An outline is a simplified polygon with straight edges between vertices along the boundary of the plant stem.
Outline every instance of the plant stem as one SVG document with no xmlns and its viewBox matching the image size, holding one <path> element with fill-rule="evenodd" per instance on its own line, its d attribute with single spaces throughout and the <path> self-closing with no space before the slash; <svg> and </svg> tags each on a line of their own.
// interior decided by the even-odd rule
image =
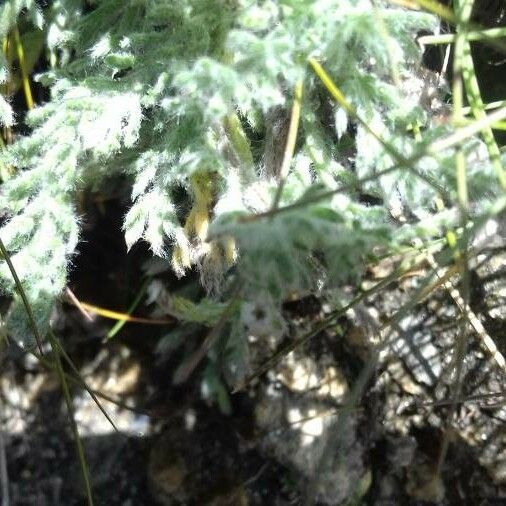
<svg viewBox="0 0 506 506">
<path fill-rule="evenodd" d="M 82 445 L 75 420 L 72 402 L 64 371 L 61 364 L 58 345 L 55 339 L 54 334 L 50 331 L 48 335 L 55 361 L 56 369 L 62 388 L 69 413 L 69 417 L 74 437 L 86 493 L 88 506 L 93 506 L 93 501 L 89 476 Z M 15 283 L 18 292 L 23 302 L 30 326 L 34 335 L 41 357 L 44 357 L 42 349 L 42 338 L 35 320 L 31 306 L 12 262 L 9 254 L 3 242 L 0 237 L 0 250 L 7 264 Z"/>
<path fill-rule="evenodd" d="M 294 153 L 300 119 L 303 83 L 300 79 L 295 86 L 294 100 L 292 108 L 290 123 L 282 162 L 279 174 L 279 183 L 272 206 L 272 210 L 277 209 L 281 198 L 285 182 L 288 175 L 290 164 Z"/>
<path fill-rule="evenodd" d="M 506 37 L 506 30 L 505 26 L 500 28 L 495 28 L 476 31 L 468 31 L 466 39 L 469 41 L 480 41 L 493 38 L 499 38 Z M 429 35 L 418 38 L 418 42 L 423 45 L 436 44 L 449 44 L 455 42 L 457 38 L 457 34 L 441 34 L 437 35 Z"/>
<path fill-rule="evenodd" d="M 20 35 L 19 30 L 16 25 L 13 31 L 16 45 L 16 49 L 21 71 L 23 87 L 27 108 L 30 110 L 34 108 L 34 103 L 31 89 L 30 84 L 29 77 L 26 65 L 25 55 Z"/>
<path fill-rule="evenodd" d="M 34 336 L 41 356 L 43 356 L 42 342 L 43 340 L 39 332 L 33 312 L 21 282 L 14 267 L 10 257 L 1 238 L 0 239 L 0 251 L 7 265 L 15 283 L 16 289 L 22 300 Z"/>
<path fill-rule="evenodd" d="M 93 499 L 88 467 L 86 461 L 84 450 L 75 419 L 73 406 L 69 388 L 65 378 L 65 374 L 61 362 L 59 348 L 54 335 L 50 331 L 48 335 L 52 346 L 52 350 L 57 372 L 60 379 L 62 389 L 69 416 L 71 427 L 73 433 L 84 486 L 87 499 L 88 506 L 93 506 Z"/>
</svg>

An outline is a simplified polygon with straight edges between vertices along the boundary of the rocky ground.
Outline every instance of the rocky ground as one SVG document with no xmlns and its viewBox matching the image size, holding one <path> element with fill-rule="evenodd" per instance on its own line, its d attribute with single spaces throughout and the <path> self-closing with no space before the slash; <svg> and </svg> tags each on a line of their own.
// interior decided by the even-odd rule
<svg viewBox="0 0 506 506">
<path fill-rule="evenodd" d="M 91 473 L 96 504 L 102 505 L 297 505 L 311 498 L 319 504 L 421 505 L 426 504 L 506 504 L 506 479 L 505 410 L 502 399 L 505 370 L 499 358 L 505 350 L 501 338 L 504 325 L 504 278 L 506 254 L 502 243 L 490 245 L 475 258 L 472 273 L 471 308 L 499 349 L 493 354 L 471 324 L 464 368 L 464 382 L 451 431 L 446 431 L 452 408 L 449 402 L 453 380 L 449 371 L 461 319 L 459 305 L 442 284 L 418 305 L 398 314 L 424 284 L 431 269 L 426 265 L 410 272 L 377 295 L 371 296 L 271 367 L 269 371 L 230 398 L 230 414 L 203 400 L 198 373 L 180 387 L 171 383 L 179 358 L 177 354 L 166 361 L 153 351 L 165 328 L 134 324 L 127 325 L 110 342 L 102 342 L 112 323 L 102 318 L 89 323 L 72 305 L 62 304 L 55 313 L 54 326 L 89 387 L 101 394 L 100 400 L 118 428 L 116 433 L 86 392 L 77 387 L 73 390 L 75 415 L 82 436 Z M 1 484 L 13 505 L 85 505 L 79 469 L 60 387 L 54 375 L 45 371 L 30 355 L 12 345 L 2 351 L 0 463 L 5 463 Z M 115 233 L 100 238 L 103 221 L 121 213 L 117 202 L 110 202 L 89 229 L 103 249 L 85 248 L 74 273 L 71 288 L 81 299 L 109 307 L 125 293 L 125 279 L 135 287 L 140 275 L 123 247 L 114 247 Z M 281 341 L 250 340 L 253 368 L 327 317 L 333 305 L 311 296 L 288 301 L 284 307 L 290 329 Z M 385 279 L 397 264 L 390 258 L 366 272 L 361 289 L 366 290 Z M 435 473 L 445 434 L 449 434 L 449 450 L 438 478 Z M 113 307 L 121 310 L 129 304 L 123 299 Z"/>
</svg>

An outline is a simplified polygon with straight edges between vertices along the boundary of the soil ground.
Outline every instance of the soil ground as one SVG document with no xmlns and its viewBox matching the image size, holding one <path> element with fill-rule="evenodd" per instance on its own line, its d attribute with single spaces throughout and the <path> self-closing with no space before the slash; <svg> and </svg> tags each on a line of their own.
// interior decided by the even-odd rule
<svg viewBox="0 0 506 506">
<path fill-rule="evenodd" d="M 307 481 L 295 468 L 283 464 L 264 448 L 263 435 L 255 421 L 255 391 L 233 395 L 231 415 L 226 415 L 201 400 L 198 371 L 182 388 L 173 386 L 170 379 L 179 357 L 161 363 L 152 350 L 165 328 L 136 324 L 127 324 L 115 338 L 105 344 L 101 341 L 112 323 L 101 318 L 90 323 L 71 305 L 61 303 L 55 316 L 55 328 L 67 351 L 89 385 L 121 401 L 122 407 L 101 399 L 120 430 L 115 433 L 87 394 L 74 388 L 74 403 L 92 479 L 95 505 L 203 504 L 226 505 L 300 505 Z M 8 486 L 11 506 L 85 504 L 77 457 L 60 388 L 54 376 L 21 351 L 12 346 L 3 352 L 1 382 L 4 427 L 0 448 L 5 456 L 7 472 L 2 485 Z M 423 475 L 424 466 L 436 460 L 443 433 L 427 418 L 422 418 L 416 426 L 406 423 L 407 433 L 400 435 L 387 428 L 371 429 L 371 421 L 384 412 L 368 408 L 380 402 L 385 407 L 393 395 L 398 403 L 407 394 L 400 388 L 378 393 L 378 384 L 373 382 L 365 399 L 366 413 L 359 420 L 358 438 L 365 451 L 365 459 L 372 476 L 366 494 L 355 504 L 388 505 L 459 504 L 495 505 L 506 504 L 506 493 L 479 462 L 476 453 L 470 445 L 457 438 L 452 443 L 443 474 L 445 493 L 441 501 L 430 501 L 434 494 L 414 471 L 403 468 L 406 453 L 415 452 L 414 467 Z M 119 226 L 125 208 L 115 199 L 98 205 L 92 202 L 89 210 L 85 237 L 71 277 L 71 289 L 83 301 L 120 310 L 127 307 L 141 281 L 139 266 L 149 253 L 140 247 L 127 254 Z M 287 312 L 294 318 L 311 318 L 319 308 L 313 299 L 287 305 Z M 347 373 L 355 378 L 362 366 L 357 355 L 345 347 L 339 352 L 349 365 Z M 305 352 L 317 356 L 333 340 L 332 335 L 322 333 Z M 412 415 L 398 412 L 399 421 Z M 406 480 L 412 482 L 411 493 L 407 493 Z M 171 278 L 172 286 L 183 283 Z M 388 309 L 388 296 L 381 303 Z"/>
</svg>

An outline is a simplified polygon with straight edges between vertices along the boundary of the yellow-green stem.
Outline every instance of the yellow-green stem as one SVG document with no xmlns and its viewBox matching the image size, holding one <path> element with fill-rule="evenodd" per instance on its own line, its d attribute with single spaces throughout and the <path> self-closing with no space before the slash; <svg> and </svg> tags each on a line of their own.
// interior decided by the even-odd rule
<svg viewBox="0 0 506 506">
<path fill-rule="evenodd" d="M 14 36 L 16 45 L 16 49 L 21 71 L 23 87 L 27 107 L 30 111 L 34 107 L 34 103 L 29 79 L 24 51 L 21 39 L 17 25 L 14 29 Z"/>
<path fill-rule="evenodd" d="M 272 209 L 276 209 L 278 207 L 293 156 L 295 147 L 300 118 L 303 84 L 302 80 L 299 80 L 296 85 L 295 89 L 290 122 L 285 149 L 281 166 L 279 173 L 279 183 L 275 197 L 273 202 Z"/>
</svg>

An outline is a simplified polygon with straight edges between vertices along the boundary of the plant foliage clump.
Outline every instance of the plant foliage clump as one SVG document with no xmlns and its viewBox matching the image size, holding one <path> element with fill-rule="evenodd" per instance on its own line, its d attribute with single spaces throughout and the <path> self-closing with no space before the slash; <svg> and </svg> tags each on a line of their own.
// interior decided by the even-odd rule
<svg viewBox="0 0 506 506">
<path fill-rule="evenodd" d="M 20 15 L 44 35 L 51 68 L 37 77 L 50 91 L 50 100 L 28 112 L 26 121 L 32 131 L 1 152 L 1 164 L 16 169 L 1 187 L 0 204 L 7 218 L 0 230 L 42 328 L 47 327 L 53 301 L 61 292 L 79 240 L 80 217 L 76 205 L 79 192 L 90 187 L 104 190 L 113 176 L 122 175 L 131 181 L 131 206 L 123 221 L 127 247 L 142 239 L 180 275 L 196 266 L 208 291 L 215 294 L 227 287 L 226 276 L 231 268 L 240 285 L 240 304 L 231 327 L 230 349 L 243 348 L 245 327 L 251 332 L 280 333 L 284 329 L 279 305 L 290 294 L 338 287 L 359 275 L 375 246 L 390 251 L 407 238 L 441 232 L 438 220 L 423 225 L 443 187 L 450 198 L 456 194 L 452 156 L 444 154 L 436 158 L 418 156 L 420 148 L 446 131 L 447 127 L 423 129 L 432 122 L 426 105 L 420 101 L 424 81 L 418 74 L 421 56 L 415 34 L 436 29 L 436 17 L 370 0 L 178 0 L 170 3 L 164 0 L 56 0 L 43 10 L 31 1 L 9 0 L 0 7 L 0 32 L 4 37 L 14 28 Z M 302 88 L 300 121 L 294 154 L 287 174 L 281 173 L 296 89 Z M 307 60 L 319 61 L 352 107 L 335 103 Z M 22 341 L 29 335 L 16 294 L 9 318 L 10 331 Z M 412 224 L 394 227 L 389 213 L 394 206 L 402 206 L 416 217 Z M 468 177 L 485 189 L 490 181 L 488 164 L 484 162 Z M 16 121 L 7 100 L 0 99 L 0 121 L 9 127 Z M 1 281 L 5 291 L 14 290 L 8 270 L 2 265 Z M 263 322 L 253 321 L 249 308 L 262 306 Z M 0 78 L 7 79 L 8 62 L 0 60 Z M 416 125 L 421 126 L 421 139 L 409 132 Z M 440 223 L 449 223 L 448 214 L 442 213 Z M 479 141 L 472 141 L 467 148 L 472 152 Z"/>
</svg>

